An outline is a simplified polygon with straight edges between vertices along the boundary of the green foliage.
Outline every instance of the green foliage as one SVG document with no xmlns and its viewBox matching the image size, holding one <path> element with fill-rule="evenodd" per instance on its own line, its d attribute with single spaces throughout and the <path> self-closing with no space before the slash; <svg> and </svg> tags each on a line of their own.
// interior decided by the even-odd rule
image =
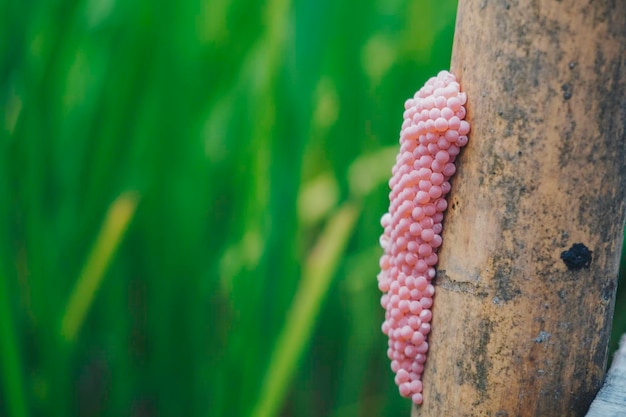
<svg viewBox="0 0 626 417">
<path fill-rule="evenodd" d="M 387 206 L 387 182 L 396 149 L 404 100 L 430 76 L 449 66 L 456 2 L 447 0 L 337 2 L 305 0 L 224 0 L 167 2 L 98 0 L 0 2 L 0 100 L 4 111 L 0 134 L 0 416 L 43 416 L 405 416 L 410 402 L 399 398 L 385 353 L 386 341 L 380 330 L 383 314 L 377 290 L 379 219 Z"/>
<path fill-rule="evenodd" d="M 379 329 L 382 317 L 376 286 L 379 218 L 386 205 L 386 183 L 395 152 L 403 101 L 429 76 L 448 66 L 455 2 L 365 2 L 356 7 L 350 2 L 217 0 L 158 3 L 143 1 L 90 0 L 83 2 L 36 1 L 28 6 L 4 4 L 0 96 L 4 110 L 0 171 L 1 224 L 0 315 L 1 335 L 0 414 L 15 417 L 31 415 L 160 415 L 227 416 L 314 415 L 389 415 L 407 411 L 408 403 L 396 395 L 385 354 L 386 342 Z"/>
</svg>

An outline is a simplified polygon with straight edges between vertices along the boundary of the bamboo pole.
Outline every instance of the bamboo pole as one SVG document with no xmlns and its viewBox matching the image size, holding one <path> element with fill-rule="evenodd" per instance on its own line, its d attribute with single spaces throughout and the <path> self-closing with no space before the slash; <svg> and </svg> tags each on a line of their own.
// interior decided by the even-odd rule
<svg viewBox="0 0 626 417">
<path fill-rule="evenodd" d="M 621 417 L 626 415 L 626 336 L 622 336 L 619 349 L 616 353 L 602 389 L 598 393 L 591 405 L 589 410 L 585 417 Z"/>
<path fill-rule="evenodd" d="M 451 66 L 468 95 L 468 118 L 472 127 L 469 144 L 461 154 L 445 220 L 427 362 L 424 374 L 424 405 L 412 408 L 412 416 L 584 416 L 604 378 L 625 215 L 626 175 L 626 2 L 605 0 L 587 1 L 574 0 L 460 1 Z"/>
</svg>

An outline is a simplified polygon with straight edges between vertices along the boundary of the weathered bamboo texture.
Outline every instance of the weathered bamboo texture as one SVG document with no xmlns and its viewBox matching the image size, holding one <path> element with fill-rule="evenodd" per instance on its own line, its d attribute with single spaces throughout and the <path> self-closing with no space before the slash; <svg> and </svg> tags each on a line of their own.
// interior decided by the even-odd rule
<svg viewBox="0 0 626 417">
<path fill-rule="evenodd" d="M 615 354 L 611 367 L 608 373 L 604 384 L 592 403 L 588 412 L 585 417 L 622 417 L 626 415 L 626 336 L 622 336 L 619 349 Z"/>
<path fill-rule="evenodd" d="M 424 374 L 424 405 L 412 409 L 412 416 L 507 416 L 584 416 L 604 378 L 625 215 L 626 181 L 626 2 L 605 0 L 491 0 L 459 1 L 451 69 L 468 95 L 468 119 L 471 125 L 470 142 L 459 158 L 459 169 L 453 181 L 440 252 L 429 354 Z M 561 254 L 580 242 L 566 257 L 569 268 Z"/>
</svg>

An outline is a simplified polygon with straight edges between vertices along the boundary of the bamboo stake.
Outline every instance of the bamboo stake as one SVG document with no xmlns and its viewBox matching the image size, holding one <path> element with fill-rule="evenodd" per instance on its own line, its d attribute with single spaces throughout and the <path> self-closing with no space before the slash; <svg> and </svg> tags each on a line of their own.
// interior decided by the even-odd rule
<svg viewBox="0 0 626 417">
<path fill-rule="evenodd" d="M 626 1 L 539 0 L 459 1 L 452 67 L 468 97 L 468 118 L 472 127 L 469 144 L 461 155 L 445 219 L 427 361 L 424 376 L 424 405 L 413 408 L 412 416 L 584 416 L 604 378 L 625 215 L 626 177 Z"/>
<path fill-rule="evenodd" d="M 622 336 L 619 349 L 616 353 L 602 389 L 598 393 L 585 417 L 620 417 L 626 415 L 626 336 Z"/>
</svg>

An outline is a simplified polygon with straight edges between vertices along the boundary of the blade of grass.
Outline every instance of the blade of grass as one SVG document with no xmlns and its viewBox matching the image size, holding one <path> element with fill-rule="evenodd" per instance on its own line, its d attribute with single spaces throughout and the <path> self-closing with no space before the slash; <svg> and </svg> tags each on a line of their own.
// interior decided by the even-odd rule
<svg viewBox="0 0 626 417">
<path fill-rule="evenodd" d="M 7 404 L 7 409 L 10 417 L 24 417 L 28 415 L 26 397 L 24 392 L 23 377 L 21 366 L 21 360 L 19 352 L 19 344 L 15 330 L 11 312 L 11 305 L 8 294 L 8 283 L 3 273 L 0 276 L 0 364 L 1 376 L 5 393 L 4 397 Z"/>
<path fill-rule="evenodd" d="M 346 247 L 349 239 L 352 234 L 360 210 L 354 203 L 344 203 L 331 218 L 328 222 L 306 262 L 301 281 L 281 333 L 271 356 L 268 369 L 260 387 L 260 395 L 253 409 L 252 416 L 257 417 L 268 417 L 276 415 L 283 401 L 288 384 L 299 360 L 312 334 L 315 320 Z"/>
<path fill-rule="evenodd" d="M 113 202 L 108 211 L 103 226 L 91 251 L 71 295 L 62 319 L 60 331 L 62 338 L 71 343 L 78 333 L 109 264 L 134 214 L 138 201 L 138 196 L 134 193 L 128 192 L 121 195 Z"/>
<path fill-rule="evenodd" d="M 382 148 L 378 151 L 360 156 L 350 165 L 348 172 L 348 180 L 351 192 L 353 196 L 363 197 L 369 194 L 376 188 L 387 182 L 397 153 L 397 145 Z"/>
</svg>

